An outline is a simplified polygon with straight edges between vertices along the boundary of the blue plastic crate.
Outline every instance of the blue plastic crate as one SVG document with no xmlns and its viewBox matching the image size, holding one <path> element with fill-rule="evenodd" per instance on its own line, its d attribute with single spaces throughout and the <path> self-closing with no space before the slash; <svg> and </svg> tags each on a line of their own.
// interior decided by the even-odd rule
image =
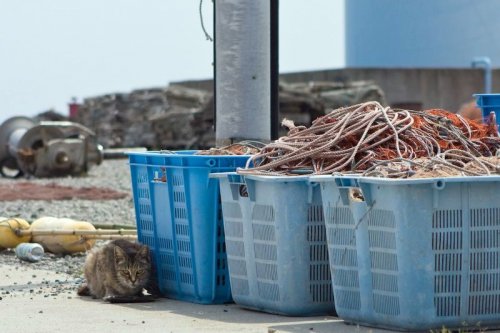
<svg viewBox="0 0 500 333">
<path fill-rule="evenodd" d="M 170 154 L 159 152 L 129 153 L 129 160 L 139 242 L 150 245 L 156 265 L 159 287 L 162 294 L 167 297 L 186 301 L 207 304 L 232 302 L 228 271 L 218 182 L 214 179 L 209 178 L 210 173 L 234 171 L 238 167 L 244 166 L 249 156 L 217 156 L 193 155 L 195 151 L 180 151 Z"/>
<path fill-rule="evenodd" d="M 439 179 L 414 179 L 400 180 L 358 177 L 359 178 L 316 176 L 311 180 L 320 182 L 324 209 L 336 310 L 339 316 L 347 322 L 370 326 L 400 330 L 424 330 L 445 328 L 490 328 L 500 326 L 500 177 L 458 177 Z"/>
<path fill-rule="evenodd" d="M 293 316 L 307 316 L 334 313 L 333 295 L 328 260 L 328 254 L 319 186 L 308 185 L 307 177 L 275 177 L 241 176 L 233 173 L 220 176 L 221 195 L 229 270 L 233 299 L 238 305 L 255 310 Z"/>
<path fill-rule="evenodd" d="M 476 99 L 476 103 L 479 108 L 481 108 L 482 112 L 483 122 L 487 123 L 490 113 L 493 112 L 495 113 L 496 119 L 497 124 L 500 124 L 500 94 L 473 94 Z"/>
</svg>

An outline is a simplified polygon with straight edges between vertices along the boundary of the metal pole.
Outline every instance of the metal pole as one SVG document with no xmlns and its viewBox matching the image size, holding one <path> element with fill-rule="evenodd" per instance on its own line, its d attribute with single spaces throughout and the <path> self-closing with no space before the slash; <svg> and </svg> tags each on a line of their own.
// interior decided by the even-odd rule
<svg viewBox="0 0 500 333">
<path fill-rule="evenodd" d="M 243 140 L 255 140 L 265 142 L 270 141 L 271 116 L 271 85 L 270 81 L 271 53 L 270 15 L 271 7 L 268 0 L 216 0 L 215 13 L 215 48 L 216 52 L 215 67 L 215 100 L 217 113 L 216 122 L 216 143 L 219 147 Z"/>
<path fill-rule="evenodd" d="M 472 63 L 472 67 L 474 68 L 481 67 L 481 65 L 484 69 L 484 86 L 485 92 L 486 94 L 490 94 L 492 90 L 492 72 L 491 61 L 489 57 L 477 57 L 473 59 Z"/>
<path fill-rule="evenodd" d="M 271 116 L 271 139 L 276 140 L 279 136 L 279 59 L 279 0 L 270 0 L 271 9 L 270 10 L 270 40 L 271 44 L 270 49 L 270 55 L 271 61 L 270 68 L 271 102 L 270 110 Z"/>
</svg>

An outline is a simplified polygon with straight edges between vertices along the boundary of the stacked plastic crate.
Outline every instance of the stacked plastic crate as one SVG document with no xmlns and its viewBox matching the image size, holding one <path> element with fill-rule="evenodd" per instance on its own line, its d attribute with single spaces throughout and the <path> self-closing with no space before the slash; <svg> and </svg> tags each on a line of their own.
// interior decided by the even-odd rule
<svg viewBox="0 0 500 333">
<path fill-rule="evenodd" d="M 405 179 L 389 179 L 362 177 L 317 177 L 313 180 L 320 183 L 326 224 L 336 310 L 339 316 L 347 321 L 365 325 L 400 330 L 424 330 L 446 328 L 482 329 L 500 326 L 500 223 L 500 176 Z"/>
</svg>

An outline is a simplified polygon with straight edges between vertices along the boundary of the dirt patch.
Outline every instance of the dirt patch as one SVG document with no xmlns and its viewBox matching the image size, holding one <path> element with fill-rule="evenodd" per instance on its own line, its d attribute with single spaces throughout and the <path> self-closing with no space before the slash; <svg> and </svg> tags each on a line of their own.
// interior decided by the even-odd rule
<svg viewBox="0 0 500 333">
<path fill-rule="evenodd" d="M 69 200 L 73 199 L 96 200 L 113 200 L 125 198 L 129 195 L 128 193 L 120 192 L 111 189 L 94 187 L 88 187 L 76 188 L 67 186 L 63 186 L 52 183 L 50 184 L 40 184 L 25 182 L 18 182 L 7 185 L 0 185 L 0 201 L 31 200 Z"/>
</svg>

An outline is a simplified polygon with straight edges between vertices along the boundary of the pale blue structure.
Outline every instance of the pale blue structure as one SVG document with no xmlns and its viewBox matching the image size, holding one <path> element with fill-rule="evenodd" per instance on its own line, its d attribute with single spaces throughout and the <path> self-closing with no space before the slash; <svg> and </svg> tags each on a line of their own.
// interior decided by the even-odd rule
<svg viewBox="0 0 500 333">
<path fill-rule="evenodd" d="M 500 21 L 498 17 L 500 10 L 500 0 L 345 0 L 346 17 L 346 67 L 421 68 L 470 68 L 473 59 L 479 56 L 489 57 L 493 68 L 500 68 Z"/>
</svg>

